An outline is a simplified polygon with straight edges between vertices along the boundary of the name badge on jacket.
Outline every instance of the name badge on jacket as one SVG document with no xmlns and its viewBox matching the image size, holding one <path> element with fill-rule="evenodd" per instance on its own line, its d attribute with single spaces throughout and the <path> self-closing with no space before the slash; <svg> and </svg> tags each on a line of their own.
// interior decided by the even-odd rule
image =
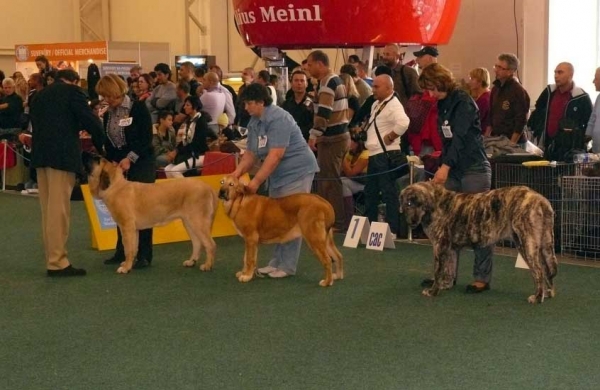
<svg viewBox="0 0 600 390">
<path fill-rule="evenodd" d="M 133 119 L 132 117 L 128 117 L 128 118 L 121 119 L 119 122 L 119 126 L 122 127 L 126 127 L 131 125 L 133 121 Z"/>
<path fill-rule="evenodd" d="M 452 138 L 453 136 L 453 134 L 451 130 L 451 126 L 447 125 L 442 125 L 444 126 L 441 126 L 442 131 L 446 139 L 447 138 Z"/>
<path fill-rule="evenodd" d="M 263 148 L 266 147 L 267 143 L 267 136 L 265 135 L 263 136 L 259 136 L 258 139 L 258 146 L 259 148 Z"/>
</svg>

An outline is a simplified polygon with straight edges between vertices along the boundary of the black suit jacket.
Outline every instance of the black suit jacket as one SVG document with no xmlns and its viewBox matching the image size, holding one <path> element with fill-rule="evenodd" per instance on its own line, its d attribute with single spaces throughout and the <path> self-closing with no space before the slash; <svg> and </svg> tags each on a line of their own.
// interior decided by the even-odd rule
<svg viewBox="0 0 600 390">
<path fill-rule="evenodd" d="M 83 169 L 81 154 L 81 145 L 79 137 L 79 130 L 86 130 L 92 137 L 93 144 L 98 151 L 102 150 L 104 135 L 100 119 L 95 115 L 90 107 L 83 91 L 80 87 L 57 80 L 56 82 L 38 92 L 32 100 L 30 108 L 30 116 L 33 130 L 31 163 L 34 168 L 46 167 L 70 172 L 81 173 Z"/>
</svg>

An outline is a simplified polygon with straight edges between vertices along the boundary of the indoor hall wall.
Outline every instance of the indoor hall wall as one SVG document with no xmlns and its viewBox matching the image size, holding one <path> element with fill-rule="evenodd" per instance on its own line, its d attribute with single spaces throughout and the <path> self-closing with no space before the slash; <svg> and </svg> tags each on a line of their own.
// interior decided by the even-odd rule
<svg viewBox="0 0 600 390">
<path fill-rule="evenodd" d="M 493 66 L 498 54 L 506 52 L 518 55 L 521 63 L 518 75 L 535 104 L 535 99 L 546 84 L 547 65 L 547 13 L 548 8 L 546 0 L 463 0 L 454 33 L 448 45 L 440 46 L 439 62 L 449 68 L 458 79 L 467 78 L 470 70 L 476 67 L 487 67 L 493 82 L 494 78 Z"/>
<path fill-rule="evenodd" d="M 71 42 L 77 39 L 74 18 L 74 0 L 3 0 L 1 4 L 2 26 L 0 30 L 0 67 L 7 75 L 13 73 L 15 69 L 14 52 L 14 45 L 21 43 L 38 43 Z"/>
</svg>

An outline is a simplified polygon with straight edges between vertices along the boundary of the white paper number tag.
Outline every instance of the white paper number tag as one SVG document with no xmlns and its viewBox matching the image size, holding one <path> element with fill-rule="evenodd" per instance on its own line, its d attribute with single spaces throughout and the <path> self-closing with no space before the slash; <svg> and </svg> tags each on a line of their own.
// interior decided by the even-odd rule
<svg viewBox="0 0 600 390">
<path fill-rule="evenodd" d="M 395 249 L 395 245 L 393 240 L 391 236 L 391 232 L 387 223 L 381 222 L 372 222 L 370 230 L 368 236 L 368 240 L 366 248 L 381 251 L 385 248 Z"/>
<path fill-rule="evenodd" d="M 515 268 L 528 269 L 529 269 L 529 267 L 520 253 L 519 253 L 516 260 L 515 267 Z"/>
<path fill-rule="evenodd" d="M 368 234 L 369 234 L 370 226 L 369 222 L 366 217 L 362 216 L 353 216 L 345 238 L 343 245 L 345 247 L 357 248 L 359 241 L 363 244 L 367 244 Z"/>
<path fill-rule="evenodd" d="M 442 131 L 446 139 L 447 138 L 452 138 L 453 136 L 453 134 L 451 130 L 451 127 L 447 125 L 443 125 L 445 126 L 441 126 Z"/>
<path fill-rule="evenodd" d="M 267 136 L 265 135 L 263 136 L 259 136 L 258 141 L 258 146 L 259 148 L 263 148 L 266 147 L 267 143 Z"/>
<path fill-rule="evenodd" d="M 126 127 L 131 125 L 133 121 L 133 119 L 132 117 L 128 117 L 128 118 L 121 119 L 119 122 L 119 126 L 122 127 Z"/>
</svg>

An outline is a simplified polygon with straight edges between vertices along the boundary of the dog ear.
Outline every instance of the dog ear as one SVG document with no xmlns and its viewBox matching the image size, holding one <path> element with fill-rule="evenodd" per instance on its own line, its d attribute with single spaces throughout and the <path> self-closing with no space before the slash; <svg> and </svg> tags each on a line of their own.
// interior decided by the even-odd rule
<svg viewBox="0 0 600 390">
<path fill-rule="evenodd" d="M 110 178 L 107 172 L 103 169 L 100 174 L 99 177 L 99 189 L 103 191 L 107 189 L 110 185 Z"/>
</svg>

